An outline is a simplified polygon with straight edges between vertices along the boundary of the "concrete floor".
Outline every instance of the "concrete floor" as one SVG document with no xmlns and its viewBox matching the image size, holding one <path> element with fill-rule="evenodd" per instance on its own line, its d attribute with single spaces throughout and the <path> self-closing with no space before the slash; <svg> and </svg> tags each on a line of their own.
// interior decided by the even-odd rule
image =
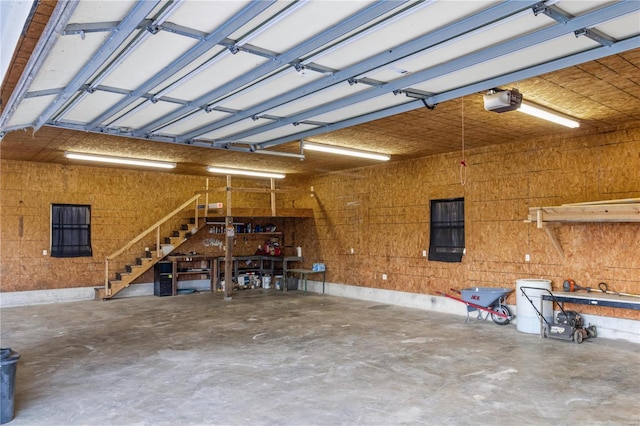
<svg viewBox="0 0 640 426">
<path fill-rule="evenodd" d="M 519 424 L 523 425 L 640 424 L 640 348 L 633 343 L 596 338 L 577 344 L 517 332 L 515 325 L 499 326 L 490 321 L 466 325 L 461 317 L 320 295 L 303 296 L 302 292 L 277 293 L 258 290 L 234 294 L 232 302 L 208 293 L 159 298 L 151 296 L 98 302 L 80 302 L 1 309 L 2 347 L 10 347 L 21 354 L 16 381 L 16 417 L 10 425 L 265 425 L 380 425 L 417 424 L 442 425 Z"/>
</svg>

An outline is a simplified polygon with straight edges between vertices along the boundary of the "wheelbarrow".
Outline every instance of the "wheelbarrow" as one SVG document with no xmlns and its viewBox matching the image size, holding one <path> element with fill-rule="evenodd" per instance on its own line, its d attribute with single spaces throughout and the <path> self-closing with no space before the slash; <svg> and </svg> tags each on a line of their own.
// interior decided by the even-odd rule
<svg viewBox="0 0 640 426">
<path fill-rule="evenodd" d="M 459 294 L 461 298 L 444 293 L 439 293 L 448 298 L 464 303 L 467 307 L 467 318 L 464 323 L 476 322 L 470 319 L 469 313 L 478 311 L 477 320 L 483 319 L 485 320 L 490 316 L 494 323 L 501 325 L 506 325 L 513 318 L 508 308 L 503 304 L 507 295 L 513 291 L 513 289 L 505 288 L 479 287 L 475 287 L 460 290 L 450 289 L 452 291 Z M 482 312 L 486 312 L 486 317 L 482 317 Z"/>
</svg>

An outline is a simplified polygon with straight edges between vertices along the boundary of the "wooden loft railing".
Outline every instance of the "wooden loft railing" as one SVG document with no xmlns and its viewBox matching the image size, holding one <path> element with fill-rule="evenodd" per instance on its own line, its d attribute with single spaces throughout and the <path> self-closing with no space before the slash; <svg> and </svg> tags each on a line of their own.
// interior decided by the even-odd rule
<svg viewBox="0 0 640 426">
<path fill-rule="evenodd" d="M 168 214 L 131 240 L 120 249 L 105 257 L 105 269 L 104 290 L 100 296 L 110 298 L 123 288 L 128 286 L 132 281 L 160 260 L 165 254 L 162 249 L 160 232 L 161 226 L 181 212 L 191 204 L 195 202 L 195 221 L 194 228 L 199 230 L 198 205 L 198 201 L 202 195 L 198 194 L 188 200 Z M 119 280 L 118 288 L 113 288 L 110 282 L 110 262 L 112 262 L 153 231 L 156 233 L 156 242 L 155 259 L 151 258 L 146 267 L 140 269 L 138 273 L 133 275 L 129 275 L 126 279 Z M 205 203 L 204 218 L 206 219 L 208 204 Z M 205 219 L 201 222 L 204 226 Z"/>
<path fill-rule="evenodd" d="M 240 217 L 313 217 L 313 209 L 295 208 L 276 208 L 276 194 L 308 194 L 312 197 L 315 197 L 314 186 L 309 190 L 292 189 L 288 188 L 284 189 L 275 187 L 275 179 L 270 178 L 270 188 L 231 187 L 231 176 L 227 175 L 228 183 L 226 187 L 219 187 L 195 192 L 198 194 L 204 194 L 226 192 L 227 196 L 227 204 L 225 208 L 211 209 L 205 216 L 210 215 L 213 217 L 223 217 L 227 216 Z M 231 200 L 231 192 L 259 193 L 270 194 L 270 207 L 233 207 Z"/>
</svg>

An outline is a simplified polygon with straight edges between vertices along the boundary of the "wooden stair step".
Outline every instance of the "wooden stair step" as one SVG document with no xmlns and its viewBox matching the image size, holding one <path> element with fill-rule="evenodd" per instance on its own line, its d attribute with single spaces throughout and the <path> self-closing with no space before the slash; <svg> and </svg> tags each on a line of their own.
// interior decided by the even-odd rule
<svg viewBox="0 0 640 426">
<path fill-rule="evenodd" d="M 124 280 L 131 274 L 130 272 L 120 271 L 118 272 L 116 272 L 116 279 L 115 281 L 119 282 Z M 112 282 L 111 280 L 110 282 Z"/>
<path fill-rule="evenodd" d="M 99 300 L 98 301 L 107 299 L 110 297 L 106 296 L 105 288 L 103 287 L 96 287 L 98 288 L 94 288 L 95 292 L 95 300 Z"/>
</svg>

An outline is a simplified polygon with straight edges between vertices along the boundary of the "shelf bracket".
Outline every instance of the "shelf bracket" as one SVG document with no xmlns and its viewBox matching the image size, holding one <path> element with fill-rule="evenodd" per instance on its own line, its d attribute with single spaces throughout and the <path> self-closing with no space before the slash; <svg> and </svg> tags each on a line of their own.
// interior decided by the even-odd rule
<svg viewBox="0 0 640 426">
<path fill-rule="evenodd" d="M 556 230 L 557 226 L 554 226 L 546 224 L 543 227 L 543 228 L 551 240 L 555 248 L 563 260 L 564 260 L 564 253 L 561 245 L 557 237 Z"/>
</svg>

